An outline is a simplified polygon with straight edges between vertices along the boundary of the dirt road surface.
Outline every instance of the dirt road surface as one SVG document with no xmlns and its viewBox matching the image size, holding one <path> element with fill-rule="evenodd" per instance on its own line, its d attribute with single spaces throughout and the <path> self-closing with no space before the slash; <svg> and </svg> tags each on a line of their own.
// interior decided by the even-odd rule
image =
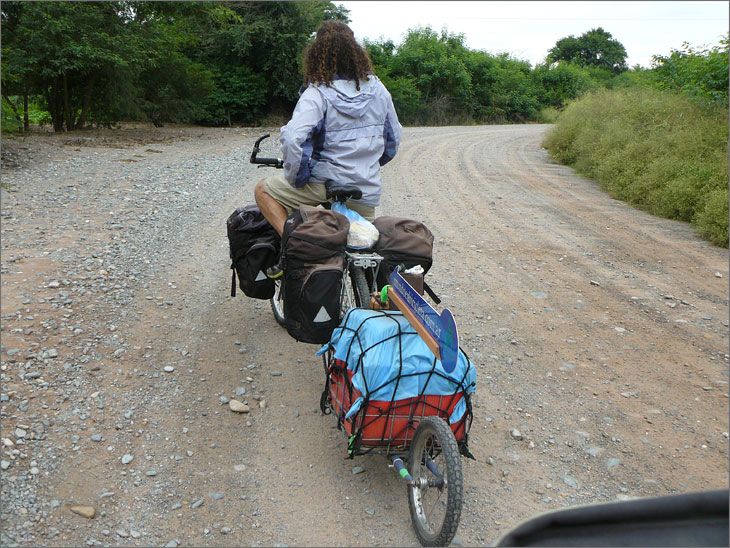
<svg viewBox="0 0 730 548">
<path fill-rule="evenodd" d="M 252 200 L 254 182 L 265 173 L 246 162 L 259 129 L 142 128 L 113 132 L 89 132 L 5 140 L 2 200 L 2 537 L 1 545 L 271 546 L 416 545 L 404 487 L 380 456 L 346 459 L 346 441 L 330 416 L 321 416 L 318 405 L 324 377 L 315 346 L 295 342 L 275 322 L 266 302 L 231 297 L 225 219 L 237 207 Z M 596 184 L 551 161 L 540 143 L 548 125 L 406 128 L 398 157 L 384 168 L 384 203 L 378 212 L 422 219 L 435 235 L 434 266 L 427 279 L 456 317 L 463 347 L 479 368 L 470 446 L 477 461 L 463 460 L 465 499 L 456 545 L 485 545 L 535 513 L 578 504 L 728 487 L 728 251 L 701 241 L 686 224 L 655 218 L 608 197 Z M 250 405 L 249 414 L 235 414 L 224 403 L 233 397 Z M 94 507 L 93 520 L 70 511 L 74 505 Z"/>
</svg>

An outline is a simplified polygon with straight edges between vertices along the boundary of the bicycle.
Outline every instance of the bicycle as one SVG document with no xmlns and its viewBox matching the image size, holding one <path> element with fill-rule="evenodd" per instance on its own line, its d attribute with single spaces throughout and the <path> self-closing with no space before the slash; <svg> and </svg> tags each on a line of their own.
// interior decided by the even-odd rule
<svg viewBox="0 0 730 548">
<path fill-rule="evenodd" d="M 383 257 L 371 251 L 364 250 L 357 250 L 348 248 L 345 253 L 347 278 L 341 289 L 341 318 L 351 307 L 368 307 L 372 293 L 377 291 L 376 281 L 379 267 Z M 362 196 L 361 190 L 352 185 L 342 184 L 332 181 L 326 183 L 326 202 L 319 204 L 328 209 L 335 202 L 346 204 L 351 199 L 359 200 Z M 271 157 L 258 157 L 261 142 L 271 135 L 266 134 L 259 137 L 254 144 L 250 159 L 250 163 L 263 167 L 283 168 L 283 160 Z M 275 294 L 270 300 L 271 308 L 275 319 L 280 326 L 286 326 L 281 280 L 275 280 Z"/>
<path fill-rule="evenodd" d="M 379 450 L 392 462 L 391 466 L 408 485 L 408 502 L 412 523 L 419 541 L 426 546 L 444 546 L 450 543 L 457 530 L 463 503 L 463 477 L 460 455 L 473 458 L 467 447 L 467 438 L 472 419 L 470 396 L 474 385 L 464 385 L 464 378 L 453 385 L 455 391 L 449 395 L 426 395 L 427 379 L 419 396 L 402 399 L 379 400 L 368 400 L 359 411 L 350 408 L 361 393 L 353 384 L 353 377 L 346 364 L 335 358 L 334 348 L 322 348 L 326 382 L 319 404 L 323 414 L 336 414 L 339 426 L 348 435 L 348 455 L 352 457 Z M 346 254 L 346 277 L 341 289 L 341 316 L 374 313 L 367 310 L 376 299 L 383 305 L 387 294 L 404 314 L 383 310 L 379 312 L 394 321 L 418 322 L 417 316 L 428 317 L 427 325 L 444 325 L 444 332 L 456 329 L 449 309 L 438 315 L 400 275 L 398 269 L 388 278 L 394 286 L 379 293 L 376 280 L 383 257 L 373 251 L 347 249 Z M 327 182 L 326 202 L 320 205 L 327 208 L 334 202 L 346 203 L 349 199 L 358 199 L 363 195 L 357 187 Z M 283 168 L 283 160 L 276 158 L 258 157 L 261 142 L 270 136 L 266 134 L 256 139 L 249 162 L 262 167 Z M 428 327 L 407 333 L 399 328 L 399 333 L 423 338 L 439 359 L 447 360 L 444 344 L 439 347 Z M 270 301 L 274 317 L 281 326 L 286 326 L 281 280 L 275 280 L 275 294 Z M 454 368 L 459 350 L 458 339 L 454 337 L 451 350 L 457 353 L 447 358 L 455 363 L 437 372 L 435 359 L 431 370 L 423 372 L 430 379 L 435 376 L 445 380 Z M 459 405 L 465 408 L 460 418 L 454 422 L 450 420 Z M 472 363 L 464 356 L 470 368 Z M 378 343 L 367 348 L 373 349 Z"/>
</svg>

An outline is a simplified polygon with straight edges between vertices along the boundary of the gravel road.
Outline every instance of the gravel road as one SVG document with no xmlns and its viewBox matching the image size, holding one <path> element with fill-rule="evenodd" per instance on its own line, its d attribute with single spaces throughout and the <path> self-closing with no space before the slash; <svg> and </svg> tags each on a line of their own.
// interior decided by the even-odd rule
<svg viewBox="0 0 730 548">
<path fill-rule="evenodd" d="M 238 206 L 251 201 L 256 180 L 264 174 L 246 162 L 253 142 L 264 129 L 131 128 L 3 139 L 2 206 L 2 347 L 0 404 L 2 459 L 0 544 L 28 546 L 417 545 L 410 523 L 405 488 L 378 455 L 346 460 L 346 440 L 333 419 L 318 412 L 324 374 L 314 346 L 295 342 L 276 324 L 266 302 L 231 297 L 225 219 Z M 427 280 L 455 315 L 463 347 L 479 368 L 471 446 L 477 461 L 464 460 L 465 500 L 456 545 L 486 545 L 530 515 L 571 505 L 728 487 L 728 252 L 699 240 L 687 224 L 655 218 L 608 197 L 596 184 L 551 161 L 539 144 L 548 125 L 406 128 L 398 157 L 384 168 L 385 202 L 378 212 L 422 219 L 435 235 L 434 266 Z M 232 413 L 228 401 L 244 402 L 249 412 Z"/>
</svg>

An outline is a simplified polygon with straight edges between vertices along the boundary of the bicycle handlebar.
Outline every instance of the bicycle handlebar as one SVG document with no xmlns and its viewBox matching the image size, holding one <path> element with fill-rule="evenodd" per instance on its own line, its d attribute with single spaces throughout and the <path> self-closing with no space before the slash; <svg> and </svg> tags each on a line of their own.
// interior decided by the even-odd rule
<svg viewBox="0 0 730 548">
<path fill-rule="evenodd" d="M 258 158 L 257 156 L 260 151 L 260 146 L 261 141 L 262 141 L 270 136 L 270 134 L 265 134 L 258 138 L 255 143 L 250 157 L 250 163 L 254 164 L 258 164 L 262 166 L 267 166 L 274 167 L 278 169 L 283 168 L 283 160 L 275 158 Z"/>
</svg>

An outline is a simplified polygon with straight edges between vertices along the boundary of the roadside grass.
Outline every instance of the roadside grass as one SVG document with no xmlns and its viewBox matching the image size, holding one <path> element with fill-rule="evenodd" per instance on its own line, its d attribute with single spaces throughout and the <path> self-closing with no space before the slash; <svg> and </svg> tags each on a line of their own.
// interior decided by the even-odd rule
<svg viewBox="0 0 730 548">
<path fill-rule="evenodd" d="M 719 246 L 728 247 L 728 110 L 726 106 L 703 106 L 685 96 L 655 90 L 634 88 L 618 90 L 602 90 L 588 94 L 572 103 L 557 117 L 556 124 L 545 137 L 543 145 L 557 161 L 572 166 L 581 174 L 594 179 L 612 196 L 658 216 L 690 222 L 701 236 Z"/>
<path fill-rule="evenodd" d="M 558 109 L 554 107 L 545 107 L 538 112 L 537 120 L 539 123 L 550 124 L 555 123 L 560 113 Z"/>
</svg>

